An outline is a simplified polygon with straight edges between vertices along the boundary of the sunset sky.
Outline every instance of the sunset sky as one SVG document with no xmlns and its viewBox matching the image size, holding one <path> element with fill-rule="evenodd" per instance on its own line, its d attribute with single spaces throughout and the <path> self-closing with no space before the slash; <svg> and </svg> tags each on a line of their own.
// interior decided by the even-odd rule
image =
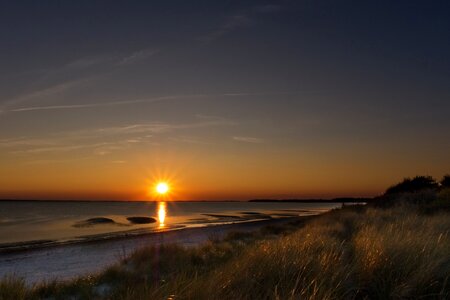
<svg viewBox="0 0 450 300">
<path fill-rule="evenodd" d="M 166 180 L 171 184 L 173 200 L 206 200 L 264 198 L 308 198 L 376 195 L 406 176 L 431 175 L 439 179 L 450 170 L 450 1 L 120 1 L 90 1 L 1 1 L 0 11 L 0 198 L 35 199 L 79 199 L 144 200 L 153 198 L 149 192 L 155 181 Z"/>
</svg>

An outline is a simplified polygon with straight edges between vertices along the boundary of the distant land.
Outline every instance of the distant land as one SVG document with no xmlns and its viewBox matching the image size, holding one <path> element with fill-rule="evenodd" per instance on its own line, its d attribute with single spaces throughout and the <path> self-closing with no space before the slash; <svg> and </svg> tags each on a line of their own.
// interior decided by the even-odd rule
<svg viewBox="0 0 450 300">
<path fill-rule="evenodd" d="M 343 197 L 339 197 L 341 198 L 323 199 L 256 199 L 248 200 L 248 202 L 286 202 L 307 203 L 334 203 L 338 202 L 343 203 L 353 203 L 370 202 L 374 201 L 374 198 L 365 198 Z"/>
<path fill-rule="evenodd" d="M 373 202 L 375 198 L 348 197 L 338 197 L 340 198 L 324 199 L 264 199 L 236 200 L 170 200 L 166 202 L 285 202 L 308 203 L 350 203 Z M 141 202 L 145 201 L 150 202 L 160 202 L 157 200 L 99 200 L 95 199 L 91 200 L 80 200 L 72 199 L 74 200 L 60 199 L 0 199 L 0 201 L 28 201 L 51 202 L 73 202 L 71 201 L 80 202 Z"/>
</svg>

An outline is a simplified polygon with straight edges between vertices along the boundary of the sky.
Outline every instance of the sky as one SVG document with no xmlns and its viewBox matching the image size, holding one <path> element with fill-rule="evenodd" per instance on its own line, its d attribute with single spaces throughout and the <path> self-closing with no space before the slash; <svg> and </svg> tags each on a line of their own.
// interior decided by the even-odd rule
<svg viewBox="0 0 450 300">
<path fill-rule="evenodd" d="M 96 1 L 0 1 L 0 198 L 37 199 L 152 200 L 151 189 L 156 181 L 164 180 L 170 182 L 173 200 L 220 200 L 262 198 L 326 198 L 348 196 L 360 197 L 379 195 L 390 185 L 408 176 L 429 175 L 439 178 L 450 171 L 450 3 L 445 1 Z"/>
</svg>

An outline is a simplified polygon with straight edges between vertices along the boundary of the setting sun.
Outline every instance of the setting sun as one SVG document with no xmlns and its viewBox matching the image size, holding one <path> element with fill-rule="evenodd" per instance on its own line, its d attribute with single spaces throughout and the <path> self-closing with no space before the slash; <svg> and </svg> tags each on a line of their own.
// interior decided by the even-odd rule
<svg viewBox="0 0 450 300">
<path fill-rule="evenodd" d="M 157 193 L 162 195 L 166 194 L 169 190 L 169 188 L 168 184 L 164 182 L 161 182 L 157 184 L 156 189 Z"/>
</svg>

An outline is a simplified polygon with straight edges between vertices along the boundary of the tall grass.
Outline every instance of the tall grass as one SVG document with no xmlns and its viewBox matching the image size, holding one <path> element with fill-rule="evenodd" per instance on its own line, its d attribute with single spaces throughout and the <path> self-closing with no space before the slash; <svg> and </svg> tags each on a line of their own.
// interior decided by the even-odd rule
<svg viewBox="0 0 450 300">
<path fill-rule="evenodd" d="M 23 279 L 15 277 L 11 275 L 7 275 L 0 280 L 0 298 L 1 300 L 12 299 L 25 299 L 28 293 L 28 291 L 25 285 L 25 283 Z"/>
<path fill-rule="evenodd" d="M 352 211 L 342 211 L 323 217 L 292 234 L 275 241 L 265 241 L 249 248 L 243 253 L 223 266 L 215 270 L 204 280 L 196 282 L 195 288 L 190 291 L 186 298 L 217 299 L 259 299 L 264 298 L 287 299 L 334 299 L 365 298 L 376 299 L 430 297 L 448 299 L 450 288 L 447 282 L 450 275 L 450 244 L 448 236 L 450 227 L 450 220 L 447 215 L 422 216 L 402 206 L 401 208 L 382 210 L 369 209 L 363 214 Z"/>
<path fill-rule="evenodd" d="M 49 297 L 57 299 L 76 297 L 83 299 L 282 299 L 415 299 L 423 298 L 440 299 L 450 299 L 450 215 L 444 212 L 431 215 L 421 213 L 413 206 L 404 205 L 386 209 L 349 207 L 331 212 L 313 219 L 305 225 L 292 230 L 292 226 L 288 229 L 267 230 L 258 234 L 235 234 L 222 241 L 211 241 L 198 248 L 184 248 L 176 245 L 148 248 L 139 251 L 116 266 L 98 275 L 81 278 L 73 282 L 45 284 L 25 289 L 22 282 L 8 278 L 0 282 L 0 299 L 37 299 Z M 18 291 L 13 298 L 9 297 L 15 290 L 16 285 Z"/>
</svg>

